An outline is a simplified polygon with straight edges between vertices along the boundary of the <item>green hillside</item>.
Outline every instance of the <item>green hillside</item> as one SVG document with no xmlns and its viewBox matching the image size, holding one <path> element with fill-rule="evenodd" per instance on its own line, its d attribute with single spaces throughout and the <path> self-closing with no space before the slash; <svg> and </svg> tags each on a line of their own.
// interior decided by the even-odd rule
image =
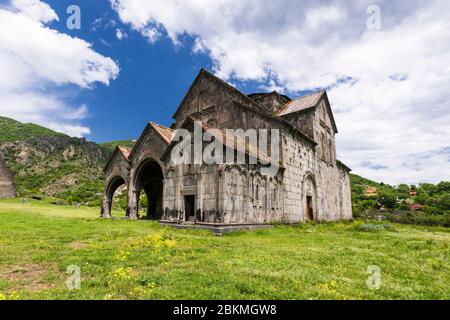
<svg viewBox="0 0 450 320">
<path fill-rule="evenodd" d="M 350 173 L 350 177 L 352 185 L 358 185 L 366 187 L 376 187 L 387 186 L 383 183 L 379 183 L 369 179 L 362 177 L 358 175 Z"/>
<path fill-rule="evenodd" d="M 0 142 L 17 141 L 21 141 L 26 140 L 30 138 L 43 137 L 62 137 L 66 135 L 54 131 L 36 124 L 28 123 L 22 123 L 12 119 L 4 117 L 0 117 Z"/>
<path fill-rule="evenodd" d="M 423 183 L 416 186 L 410 186 L 406 184 L 400 184 L 396 186 L 376 182 L 351 173 L 352 208 L 354 217 L 359 218 L 368 218 L 381 215 L 385 218 L 395 222 L 429 225 L 440 225 L 450 227 L 450 182 L 443 181 L 437 184 Z M 411 206 L 420 209 L 411 210 Z"/>
<path fill-rule="evenodd" d="M 61 203 L 84 203 L 94 205 L 99 204 L 99 198 L 103 190 L 103 168 L 113 149 L 87 141 L 83 138 L 70 137 L 35 124 L 25 124 L 8 118 L 0 117 L 0 158 L 3 159 L 11 173 L 19 196 L 55 197 L 61 199 Z"/>
<path fill-rule="evenodd" d="M 131 139 L 129 140 L 117 140 L 109 142 L 101 143 L 99 144 L 100 146 L 109 150 L 113 151 L 117 145 L 125 147 L 131 148 L 135 145 L 135 141 Z"/>
</svg>

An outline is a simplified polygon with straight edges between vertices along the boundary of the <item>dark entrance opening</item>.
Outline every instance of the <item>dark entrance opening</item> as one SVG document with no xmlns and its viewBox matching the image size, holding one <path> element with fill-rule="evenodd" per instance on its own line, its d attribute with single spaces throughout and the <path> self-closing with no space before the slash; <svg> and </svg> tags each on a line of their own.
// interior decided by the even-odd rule
<svg viewBox="0 0 450 320">
<path fill-rule="evenodd" d="M 106 192 L 108 204 L 108 206 L 103 209 L 107 211 L 103 213 L 106 214 L 112 215 L 113 213 L 119 217 L 121 211 L 122 213 L 126 206 L 127 190 L 125 186 L 125 180 L 120 177 L 116 177 L 111 180 Z"/>
<path fill-rule="evenodd" d="M 184 195 L 185 211 L 185 221 L 194 220 L 195 220 L 195 196 L 193 195 L 186 195 L 185 197 Z"/>
<path fill-rule="evenodd" d="M 308 220 L 313 221 L 314 219 L 314 212 L 312 200 L 312 196 L 307 196 L 306 199 L 306 215 Z"/>
<path fill-rule="evenodd" d="M 141 203 L 146 206 L 146 219 L 161 219 L 163 211 L 162 207 L 163 179 L 163 174 L 161 168 L 157 162 L 152 160 L 150 160 L 143 164 L 138 172 L 138 175 L 136 181 L 136 189 L 137 193 L 138 209 L 141 205 L 140 200 L 142 191 L 144 191 L 147 199 L 147 203 Z"/>
</svg>

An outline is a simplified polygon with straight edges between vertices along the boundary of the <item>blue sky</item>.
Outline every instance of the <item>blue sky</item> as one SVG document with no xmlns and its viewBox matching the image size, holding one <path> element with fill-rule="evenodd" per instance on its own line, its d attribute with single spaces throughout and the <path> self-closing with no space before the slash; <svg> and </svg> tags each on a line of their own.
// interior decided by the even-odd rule
<svg viewBox="0 0 450 320">
<path fill-rule="evenodd" d="M 0 0 L 0 116 L 7 116 L 25 122 L 33 122 L 75 136 L 85 136 L 90 140 L 100 142 L 120 139 L 137 138 L 149 119 L 167 126 L 172 122 L 171 116 L 202 66 L 246 93 L 277 90 L 292 97 L 326 87 L 339 131 L 337 138 L 337 156 L 357 173 L 376 180 L 395 184 L 401 182 L 411 183 L 450 180 L 450 66 L 450 1 L 424 0 L 330 0 L 310 1 L 288 0 L 204 0 L 188 1 L 166 0 Z M 67 7 L 74 4 L 81 8 L 81 30 L 69 30 L 66 25 Z"/>
<path fill-rule="evenodd" d="M 84 89 L 74 98 L 74 104 L 86 104 L 90 107 L 89 116 L 82 122 L 92 130 L 86 138 L 99 142 L 132 138 L 137 138 L 149 120 L 168 126 L 172 123 L 172 115 L 201 67 L 211 68 L 211 60 L 206 54 L 193 54 L 191 50 L 193 39 L 185 35 L 182 46 L 175 47 L 170 39 L 163 39 L 152 45 L 136 31 L 132 31 L 124 25 L 119 26 L 127 33 L 127 38 L 121 41 L 116 36 L 116 30 L 120 22 L 116 12 L 112 10 L 110 4 L 106 1 L 86 1 L 75 1 L 81 9 L 82 23 L 81 30 L 68 30 L 64 20 L 52 23 L 52 28 L 76 37 L 82 38 L 91 43 L 96 51 L 115 60 L 120 68 L 119 76 L 107 86 L 97 83 L 93 89 Z M 67 17 L 66 10 L 74 1 L 47 1 L 57 13 L 60 18 Z M 104 19 L 96 25 L 94 22 L 99 18 Z M 112 20 L 118 25 L 110 25 Z"/>
<path fill-rule="evenodd" d="M 83 125 L 90 128 L 91 133 L 85 136 L 91 141 L 101 142 L 134 138 L 138 138 L 148 121 L 153 121 L 169 127 L 173 121 L 172 116 L 192 82 L 202 67 L 209 70 L 213 69 L 212 60 L 207 53 L 193 53 L 194 38 L 186 34 L 182 35 L 179 45 L 175 45 L 169 38 L 163 37 L 152 44 L 138 32 L 121 23 L 120 19 L 108 1 L 70 0 L 47 1 L 61 19 L 50 24 L 51 28 L 89 42 L 95 51 L 114 60 L 120 68 L 119 76 L 108 85 L 98 84 L 89 89 L 72 88 L 72 90 L 80 90 L 70 101 L 76 105 L 89 105 L 89 115 L 83 121 Z M 70 15 L 66 13 L 67 7 L 75 3 L 81 8 L 81 30 L 66 28 L 66 20 Z M 235 79 L 233 84 L 245 93 L 260 92 L 264 81 L 240 81 Z M 119 40 L 115 33 L 119 27 L 126 35 L 126 39 Z"/>
</svg>

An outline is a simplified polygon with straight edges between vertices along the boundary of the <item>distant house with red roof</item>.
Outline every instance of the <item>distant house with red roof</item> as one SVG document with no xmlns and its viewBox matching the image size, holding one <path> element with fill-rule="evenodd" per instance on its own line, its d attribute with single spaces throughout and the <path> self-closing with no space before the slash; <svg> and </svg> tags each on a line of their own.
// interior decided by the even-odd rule
<svg viewBox="0 0 450 320">
<path fill-rule="evenodd" d="M 413 204 L 412 204 L 409 206 L 411 211 L 419 211 L 423 210 L 424 206 L 424 205 L 417 203 Z"/>
<path fill-rule="evenodd" d="M 378 193 L 377 192 L 377 188 L 373 187 L 368 187 L 364 192 L 364 196 L 367 197 L 371 198 L 376 197 L 377 197 Z"/>
</svg>

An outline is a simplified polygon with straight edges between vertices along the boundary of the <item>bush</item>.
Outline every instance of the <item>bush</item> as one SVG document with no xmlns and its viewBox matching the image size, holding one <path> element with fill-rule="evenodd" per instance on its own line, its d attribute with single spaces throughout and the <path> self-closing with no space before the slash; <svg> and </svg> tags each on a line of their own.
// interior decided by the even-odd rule
<svg viewBox="0 0 450 320">
<path fill-rule="evenodd" d="M 378 195 L 378 199 L 379 203 L 383 205 L 387 208 L 395 208 L 397 202 L 397 198 L 394 192 L 386 190 L 382 190 L 384 191 L 380 191 Z"/>
<path fill-rule="evenodd" d="M 402 212 L 398 213 L 391 213 L 385 214 L 385 218 L 389 221 L 396 223 L 409 224 L 429 226 L 437 226 L 450 227 L 450 214 L 440 215 L 431 215 L 424 212 Z"/>
</svg>

